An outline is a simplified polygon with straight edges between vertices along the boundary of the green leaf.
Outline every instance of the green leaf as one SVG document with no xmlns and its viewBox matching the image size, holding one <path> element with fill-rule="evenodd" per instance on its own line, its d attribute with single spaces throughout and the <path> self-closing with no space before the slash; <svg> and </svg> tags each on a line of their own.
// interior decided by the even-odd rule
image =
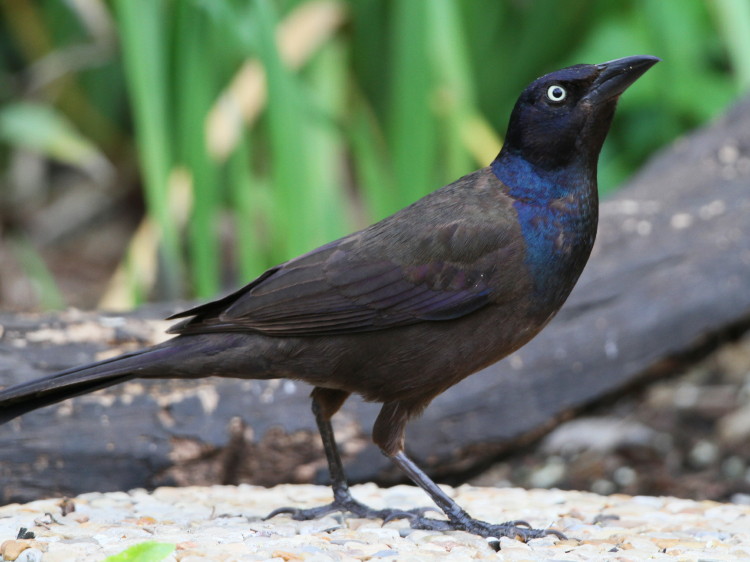
<svg viewBox="0 0 750 562">
<path fill-rule="evenodd" d="M 748 54 L 750 50 L 750 4 L 745 0 L 716 0 L 712 3 L 707 4 L 714 9 L 728 53 L 736 74 L 735 80 L 742 92 L 750 89 L 750 58 Z"/>
<path fill-rule="evenodd" d="M 158 227 L 164 264 L 164 296 L 174 298 L 182 294 L 182 259 L 178 229 L 170 210 L 168 186 L 168 180 L 173 160 L 169 133 L 173 125 L 169 120 L 170 96 L 170 86 L 168 69 L 168 26 L 171 21 L 166 2 L 147 0 L 119 0 L 115 3 L 125 74 L 128 82 L 130 99 L 133 113 L 136 139 L 148 210 Z"/>
<path fill-rule="evenodd" d="M 29 280 L 38 299 L 39 306 L 44 310 L 62 310 L 65 306 L 65 300 L 58 287 L 54 277 L 41 256 L 28 239 L 23 237 L 10 241 L 10 246 Z"/>
<path fill-rule="evenodd" d="M 206 117 L 218 91 L 215 68 L 218 62 L 214 47 L 218 44 L 217 31 L 200 10 L 187 3 L 177 3 L 175 13 L 174 65 L 175 69 L 175 121 L 178 133 L 175 137 L 175 154 L 180 161 L 191 173 L 194 203 L 188 228 L 188 246 L 191 260 L 190 269 L 196 295 L 205 298 L 215 295 L 220 290 L 220 252 L 218 234 L 219 183 L 216 167 L 209 156 L 203 131 Z M 196 41 L 196 37 L 203 37 L 203 41 Z"/>
<path fill-rule="evenodd" d="M 388 129 L 388 136 L 397 190 L 392 211 L 408 204 L 436 187 L 434 174 L 437 161 L 436 121 L 432 108 L 435 83 L 428 54 L 428 41 L 427 2 L 407 2 L 395 3 L 390 32 L 392 69 Z"/>
<path fill-rule="evenodd" d="M 297 77 L 282 61 L 277 48 L 275 31 L 279 19 L 273 3 L 257 0 L 252 4 L 256 8 L 258 52 L 266 73 L 268 96 L 267 112 L 269 148 L 271 153 L 270 168 L 274 202 L 272 209 L 274 241 L 278 252 L 275 259 L 285 259 L 313 248 L 316 244 L 309 238 L 315 234 L 315 221 L 311 211 L 315 206 L 316 191 L 310 174 L 311 162 L 310 126 L 308 106 L 310 101 L 305 99 Z"/>
<path fill-rule="evenodd" d="M 230 189 L 229 195 L 231 204 L 236 243 L 235 254 L 238 265 L 238 283 L 242 284 L 253 278 L 271 264 L 265 262 L 266 247 L 259 235 L 264 225 L 264 218 L 270 214 L 267 196 L 263 197 L 264 192 L 259 179 L 252 170 L 249 159 L 252 149 L 249 135 L 244 133 L 227 163 L 227 182 Z"/>
<path fill-rule="evenodd" d="M 373 111 L 359 93 L 355 91 L 352 113 L 348 130 L 353 159 L 356 182 L 366 201 L 370 219 L 381 219 L 394 211 L 394 197 L 395 187 L 387 155 L 387 148 Z"/>
<path fill-rule="evenodd" d="M 176 547 L 174 544 L 160 543 L 149 541 L 130 547 L 118 554 L 107 557 L 104 562 L 158 562 L 162 560 L 172 553 Z"/>
<path fill-rule="evenodd" d="M 96 147 L 83 136 L 67 118 L 51 106 L 28 102 L 20 102 L 5 106 L 0 113 L 0 138 L 9 144 L 35 151 L 58 161 L 80 167 L 86 167 L 91 160 L 102 158 Z"/>
</svg>

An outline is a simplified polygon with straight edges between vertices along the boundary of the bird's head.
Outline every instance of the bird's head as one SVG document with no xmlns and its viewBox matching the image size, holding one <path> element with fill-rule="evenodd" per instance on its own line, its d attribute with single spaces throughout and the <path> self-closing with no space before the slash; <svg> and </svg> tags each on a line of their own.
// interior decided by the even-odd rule
<svg viewBox="0 0 750 562">
<path fill-rule="evenodd" d="M 609 130 L 618 98 L 628 87 L 660 59 L 646 55 L 627 57 L 599 64 L 581 64 L 565 68 L 540 77 L 529 85 L 521 94 L 512 112 L 502 152 L 515 153 L 531 164 L 548 170 L 557 169 L 576 162 L 588 164 L 595 168 L 600 150 Z"/>
</svg>

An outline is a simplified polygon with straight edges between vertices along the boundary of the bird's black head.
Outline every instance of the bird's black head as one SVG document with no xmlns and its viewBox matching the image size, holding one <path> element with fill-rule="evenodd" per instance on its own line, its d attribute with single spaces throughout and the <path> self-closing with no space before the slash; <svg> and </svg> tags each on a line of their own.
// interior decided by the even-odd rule
<svg viewBox="0 0 750 562">
<path fill-rule="evenodd" d="M 520 155 L 526 161 L 547 170 L 557 169 L 576 162 L 585 163 L 595 168 L 602 145 L 609 130 L 617 101 L 621 93 L 660 59 L 652 56 L 631 56 L 596 65 L 582 64 L 565 68 L 538 78 L 526 88 L 518 99 L 511 115 L 503 151 Z"/>
</svg>

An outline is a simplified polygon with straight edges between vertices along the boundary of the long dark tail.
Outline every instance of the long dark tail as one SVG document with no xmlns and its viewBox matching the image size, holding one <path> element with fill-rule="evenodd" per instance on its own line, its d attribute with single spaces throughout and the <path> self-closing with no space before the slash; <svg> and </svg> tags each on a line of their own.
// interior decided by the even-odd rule
<svg viewBox="0 0 750 562">
<path fill-rule="evenodd" d="M 0 425 L 16 417 L 36 409 L 62 401 L 66 399 L 107 387 L 138 377 L 143 369 L 152 365 L 159 356 L 169 352 L 168 348 L 157 346 L 97 362 L 69 369 L 38 379 L 17 385 L 0 391 Z"/>
</svg>

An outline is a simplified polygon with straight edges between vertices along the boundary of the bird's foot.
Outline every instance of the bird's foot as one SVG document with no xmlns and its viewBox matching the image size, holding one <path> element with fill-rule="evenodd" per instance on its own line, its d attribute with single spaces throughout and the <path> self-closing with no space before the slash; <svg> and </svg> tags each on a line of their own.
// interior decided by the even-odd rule
<svg viewBox="0 0 750 562">
<path fill-rule="evenodd" d="M 492 547 L 499 550 L 499 540 L 502 536 L 526 542 L 532 539 L 553 535 L 562 540 L 567 538 L 562 532 L 552 529 L 534 529 L 528 522 L 520 520 L 510 521 L 499 524 L 493 524 L 467 517 L 454 521 L 433 519 L 422 516 L 410 517 L 411 528 L 417 529 L 443 531 L 462 530 L 486 538 Z"/>
<path fill-rule="evenodd" d="M 382 519 L 384 523 L 394 520 L 407 518 L 411 520 L 418 519 L 428 519 L 424 517 L 426 512 L 438 510 L 428 507 L 408 510 L 388 509 L 374 509 L 350 497 L 335 500 L 328 504 L 312 508 L 302 509 L 291 507 L 284 507 L 276 509 L 263 519 L 266 520 L 282 514 L 289 514 L 292 519 L 301 521 L 317 519 L 333 513 L 340 512 L 350 513 L 359 518 L 374 519 Z"/>
</svg>

